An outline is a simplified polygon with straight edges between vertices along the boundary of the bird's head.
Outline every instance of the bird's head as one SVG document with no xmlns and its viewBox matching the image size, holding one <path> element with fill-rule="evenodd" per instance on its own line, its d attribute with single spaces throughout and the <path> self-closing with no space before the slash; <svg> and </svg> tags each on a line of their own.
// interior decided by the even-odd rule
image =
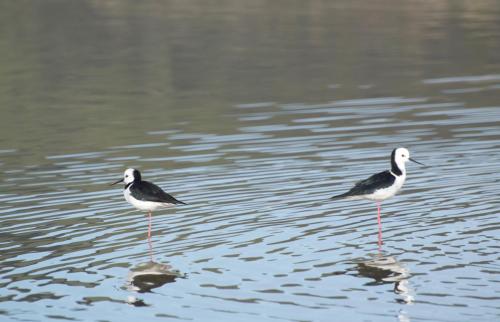
<svg viewBox="0 0 500 322">
<path fill-rule="evenodd" d="M 135 181 L 140 181 L 141 179 L 141 175 L 139 171 L 135 169 L 131 168 L 127 169 L 126 169 L 123 175 L 123 178 L 111 184 L 112 185 L 122 182 L 126 185 Z"/>
<path fill-rule="evenodd" d="M 392 159 L 397 165 L 404 166 L 404 165 L 407 161 L 411 161 L 421 165 L 423 165 L 423 164 L 415 160 L 410 157 L 410 153 L 408 149 L 401 147 L 402 148 L 397 148 L 393 150 L 392 155 Z"/>
</svg>

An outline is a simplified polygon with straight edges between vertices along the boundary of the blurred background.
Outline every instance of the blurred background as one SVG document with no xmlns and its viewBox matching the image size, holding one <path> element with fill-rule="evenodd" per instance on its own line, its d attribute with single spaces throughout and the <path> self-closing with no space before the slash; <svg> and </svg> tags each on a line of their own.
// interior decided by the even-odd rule
<svg viewBox="0 0 500 322">
<path fill-rule="evenodd" d="M 18 157 L 16 162 L 40 162 L 47 154 L 99 150 L 115 144 L 142 143 L 145 131 L 163 130 L 187 121 L 189 131 L 237 132 L 238 123 L 220 119 L 238 104 L 265 102 L 290 103 L 324 103 L 334 100 L 386 96 L 424 96 L 434 89 L 421 81 L 430 78 L 488 75 L 498 71 L 500 44 L 498 40 L 500 4 L 496 1 L 376 1 L 230 1 L 77 1 L 17 1 L 1 3 L 0 47 L 3 53 L 0 66 L 1 110 L 0 131 L 3 147 L 30 153 Z M 482 105 L 496 102 L 481 95 Z"/>
<path fill-rule="evenodd" d="M 120 1 L 19 1 L 0 2 L 0 313 L 2 321 L 34 320 L 131 321 L 146 317 L 151 321 L 185 319 L 201 321 L 330 321 L 333 313 L 341 320 L 496 321 L 500 318 L 498 192 L 500 177 L 500 1 L 304 1 L 300 0 Z M 386 168 L 392 148 L 406 145 L 414 157 L 430 167 L 409 166 L 408 182 L 402 194 L 383 204 L 384 246 L 380 253 L 376 244 L 376 207 L 370 202 L 327 202 L 330 196 L 347 190 L 354 182 Z M 160 213 L 155 219 L 152 250 L 146 243 L 146 218 L 126 205 L 121 190 L 106 185 L 120 177 L 126 167 L 138 167 L 147 178 L 190 205 Z M 146 276 L 146 287 L 132 286 L 141 272 Z"/>
</svg>

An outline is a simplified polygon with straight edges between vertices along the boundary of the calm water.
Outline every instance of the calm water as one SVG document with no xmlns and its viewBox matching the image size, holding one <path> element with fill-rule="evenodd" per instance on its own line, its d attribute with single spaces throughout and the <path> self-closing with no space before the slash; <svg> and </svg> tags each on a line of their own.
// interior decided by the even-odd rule
<svg viewBox="0 0 500 322">
<path fill-rule="evenodd" d="M 0 321 L 176 321 L 500 321 L 499 197 L 500 169 L 500 7 L 499 1 L 376 1 L 235 1 L 162 1 L 158 2 L 88 1 L 5 1 L 0 4 L 0 285 Z M 367 201 L 328 201 L 329 197 L 350 188 L 355 181 L 387 168 L 390 151 L 396 146 L 408 146 L 414 158 L 430 166 L 408 165 L 408 180 L 401 194 L 383 204 L 383 247 L 377 248 L 376 205 Z M 124 202 L 121 189 L 108 186 L 128 167 L 138 167 L 147 179 L 155 182 L 189 205 L 155 213 L 152 244 L 147 243 L 147 218 Z"/>
</svg>

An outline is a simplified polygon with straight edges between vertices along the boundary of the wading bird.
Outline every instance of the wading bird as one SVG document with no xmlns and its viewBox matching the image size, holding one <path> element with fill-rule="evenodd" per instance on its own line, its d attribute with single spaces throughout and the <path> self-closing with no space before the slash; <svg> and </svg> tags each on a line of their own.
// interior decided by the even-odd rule
<svg viewBox="0 0 500 322">
<path fill-rule="evenodd" d="M 375 174 L 364 180 L 357 182 L 352 189 L 345 193 L 333 197 L 330 199 L 364 199 L 376 201 L 378 213 L 379 241 L 381 245 L 381 220 L 380 215 L 381 207 L 381 202 L 395 195 L 402 187 L 406 178 L 405 162 L 410 161 L 423 165 L 423 164 L 411 158 L 408 149 L 400 147 L 393 150 L 391 156 L 391 170 L 388 170 Z"/>
<path fill-rule="evenodd" d="M 137 209 L 143 211 L 147 211 L 149 216 L 148 235 L 149 240 L 151 237 L 151 232 L 152 212 L 158 209 L 164 209 L 179 204 L 186 204 L 183 202 L 178 200 L 169 194 L 165 192 L 158 186 L 150 182 L 142 180 L 141 174 L 138 170 L 131 168 L 125 170 L 123 178 L 111 184 L 112 185 L 123 182 L 125 185 L 123 194 L 127 202 L 134 206 Z"/>
</svg>

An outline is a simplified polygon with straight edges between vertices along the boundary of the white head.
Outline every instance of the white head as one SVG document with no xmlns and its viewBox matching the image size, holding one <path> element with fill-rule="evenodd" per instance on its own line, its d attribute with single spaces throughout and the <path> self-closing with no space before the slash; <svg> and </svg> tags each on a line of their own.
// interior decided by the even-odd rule
<svg viewBox="0 0 500 322">
<path fill-rule="evenodd" d="M 391 158 L 391 164 L 392 168 L 391 170 L 394 174 L 399 175 L 405 172 L 405 162 L 410 161 L 423 165 L 423 164 L 411 158 L 410 157 L 410 153 L 408 149 L 401 147 L 402 148 L 397 148 L 392 151 Z"/>
<path fill-rule="evenodd" d="M 126 169 L 123 175 L 123 178 L 111 184 L 113 185 L 122 182 L 126 185 L 135 181 L 141 181 L 141 175 L 139 171 L 135 169 L 131 168 L 127 168 L 129 169 Z"/>
<path fill-rule="evenodd" d="M 396 163 L 400 163 L 402 164 L 406 163 L 409 159 L 410 158 L 410 154 L 408 150 L 406 148 L 400 147 L 402 148 L 396 148 L 393 152 Z"/>
</svg>

